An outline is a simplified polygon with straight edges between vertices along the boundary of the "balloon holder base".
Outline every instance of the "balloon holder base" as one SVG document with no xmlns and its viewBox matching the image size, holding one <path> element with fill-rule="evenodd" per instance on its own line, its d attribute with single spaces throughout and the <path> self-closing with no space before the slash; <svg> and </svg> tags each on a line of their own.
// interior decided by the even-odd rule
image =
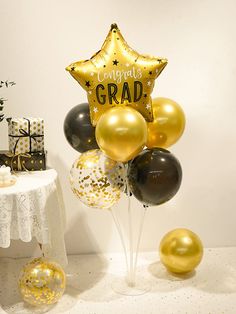
<svg viewBox="0 0 236 314">
<path fill-rule="evenodd" d="M 150 281 L 140 276 L 137 276 L 137 277 L 133 283 L 128 281 L 127 278 L 124 277 L 118 278 L 112 283 L 112 287 L 113 291 L 119 294 L 129 296 L 135 296 L 142 295 L 150 291 L 151 288 Z"/>
</svg>

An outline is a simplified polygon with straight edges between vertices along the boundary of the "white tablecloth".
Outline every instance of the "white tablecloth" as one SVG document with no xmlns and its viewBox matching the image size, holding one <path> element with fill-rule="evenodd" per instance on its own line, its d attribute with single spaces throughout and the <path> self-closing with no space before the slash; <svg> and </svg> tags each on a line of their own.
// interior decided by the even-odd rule
<svg viewBox="0 0 236 314">
<path fill-rule="evenodd" d="M 42 244 L 43 252 L 46 257 L 52 258 L 65 266 L 67 262 L 64 240 L 65 218 L 65 211 L 56 172 L 53 168 L 45 171 L 23 172 L 17 174 L 17 181 L 15 185 L 7 188 L 0 188 L 0 247 L 6 248 L 10 246 L 10 239 L 20 239 L 25 242 L 31 241 L 32 237 L 36 237 L 37 241 Z"/>
</svg>

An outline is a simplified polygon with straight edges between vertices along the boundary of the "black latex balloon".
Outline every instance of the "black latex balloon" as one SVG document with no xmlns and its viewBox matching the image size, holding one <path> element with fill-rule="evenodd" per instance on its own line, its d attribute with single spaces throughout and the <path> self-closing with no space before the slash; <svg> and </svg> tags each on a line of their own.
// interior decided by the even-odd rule
<svg viewBox="0 0 236 314">
<path fill-rule="evenodd" d="M 146 205 L 159 205 L 171 199 L 177 192 L 180 186 L 182 178 L 182 170 L 179 162 L 174 155 L 164 149 L 157 148 L 153 149 L 146 149 L 130 162 L 128 172 L 128 178 L 130 189 L 134 196 L 141 202 Z"/>
<path fill-rule="evenodd" d="M 82 103 L 72 108 L 68 113 L 65 119 L 64 124 L 64 132 L 67 139 L 70 145 L 76 150 L 82 153 L 92 149 L 96 149 L 99 148 L 96 141 L 95 136 L 95 129 L 92 125 L 90 120 L 89 103 Z"/>
</svg>

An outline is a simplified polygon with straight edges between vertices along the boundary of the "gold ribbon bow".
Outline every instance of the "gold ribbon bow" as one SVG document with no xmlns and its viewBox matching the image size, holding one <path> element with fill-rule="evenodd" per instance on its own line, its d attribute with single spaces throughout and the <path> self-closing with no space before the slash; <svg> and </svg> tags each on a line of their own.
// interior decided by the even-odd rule
<svg viewBox="0 0 236 314">
<path fill-rule="evenodd" d="M 31 158 L 31 154 L 27 153 L 21 153 L 17 154 L 10 153 L 6 154 L 6 155 L 11 158 L 11 169 L 14 170 L 13 165 L 14 161 L 16 161 L 17 169 L 17 171 L 29 171 L 25 166 L 23 160 L 20 158 L 24 157 L 27 158 Z"/>
</svg>

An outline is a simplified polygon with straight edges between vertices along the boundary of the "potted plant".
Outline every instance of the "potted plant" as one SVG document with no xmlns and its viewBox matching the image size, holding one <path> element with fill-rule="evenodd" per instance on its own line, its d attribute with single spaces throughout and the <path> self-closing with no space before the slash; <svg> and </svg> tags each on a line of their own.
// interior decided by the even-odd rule
<svg viewBox="0 0 236 314">
<path fill-rule="evenodd" d="M 7 100 L 2 97 L 0 97 L 0 122 L 2 122 L 3 121 L 5 117 L 3 112 L 5 103 Z M 3 87 L 7 88 L 11 86 L 14 86 L 16 83 L 12 81 L 8 81 L 8 80 L 6 81 L 0 81 L 0 88 L 5 88 Z"/>
</svg>

